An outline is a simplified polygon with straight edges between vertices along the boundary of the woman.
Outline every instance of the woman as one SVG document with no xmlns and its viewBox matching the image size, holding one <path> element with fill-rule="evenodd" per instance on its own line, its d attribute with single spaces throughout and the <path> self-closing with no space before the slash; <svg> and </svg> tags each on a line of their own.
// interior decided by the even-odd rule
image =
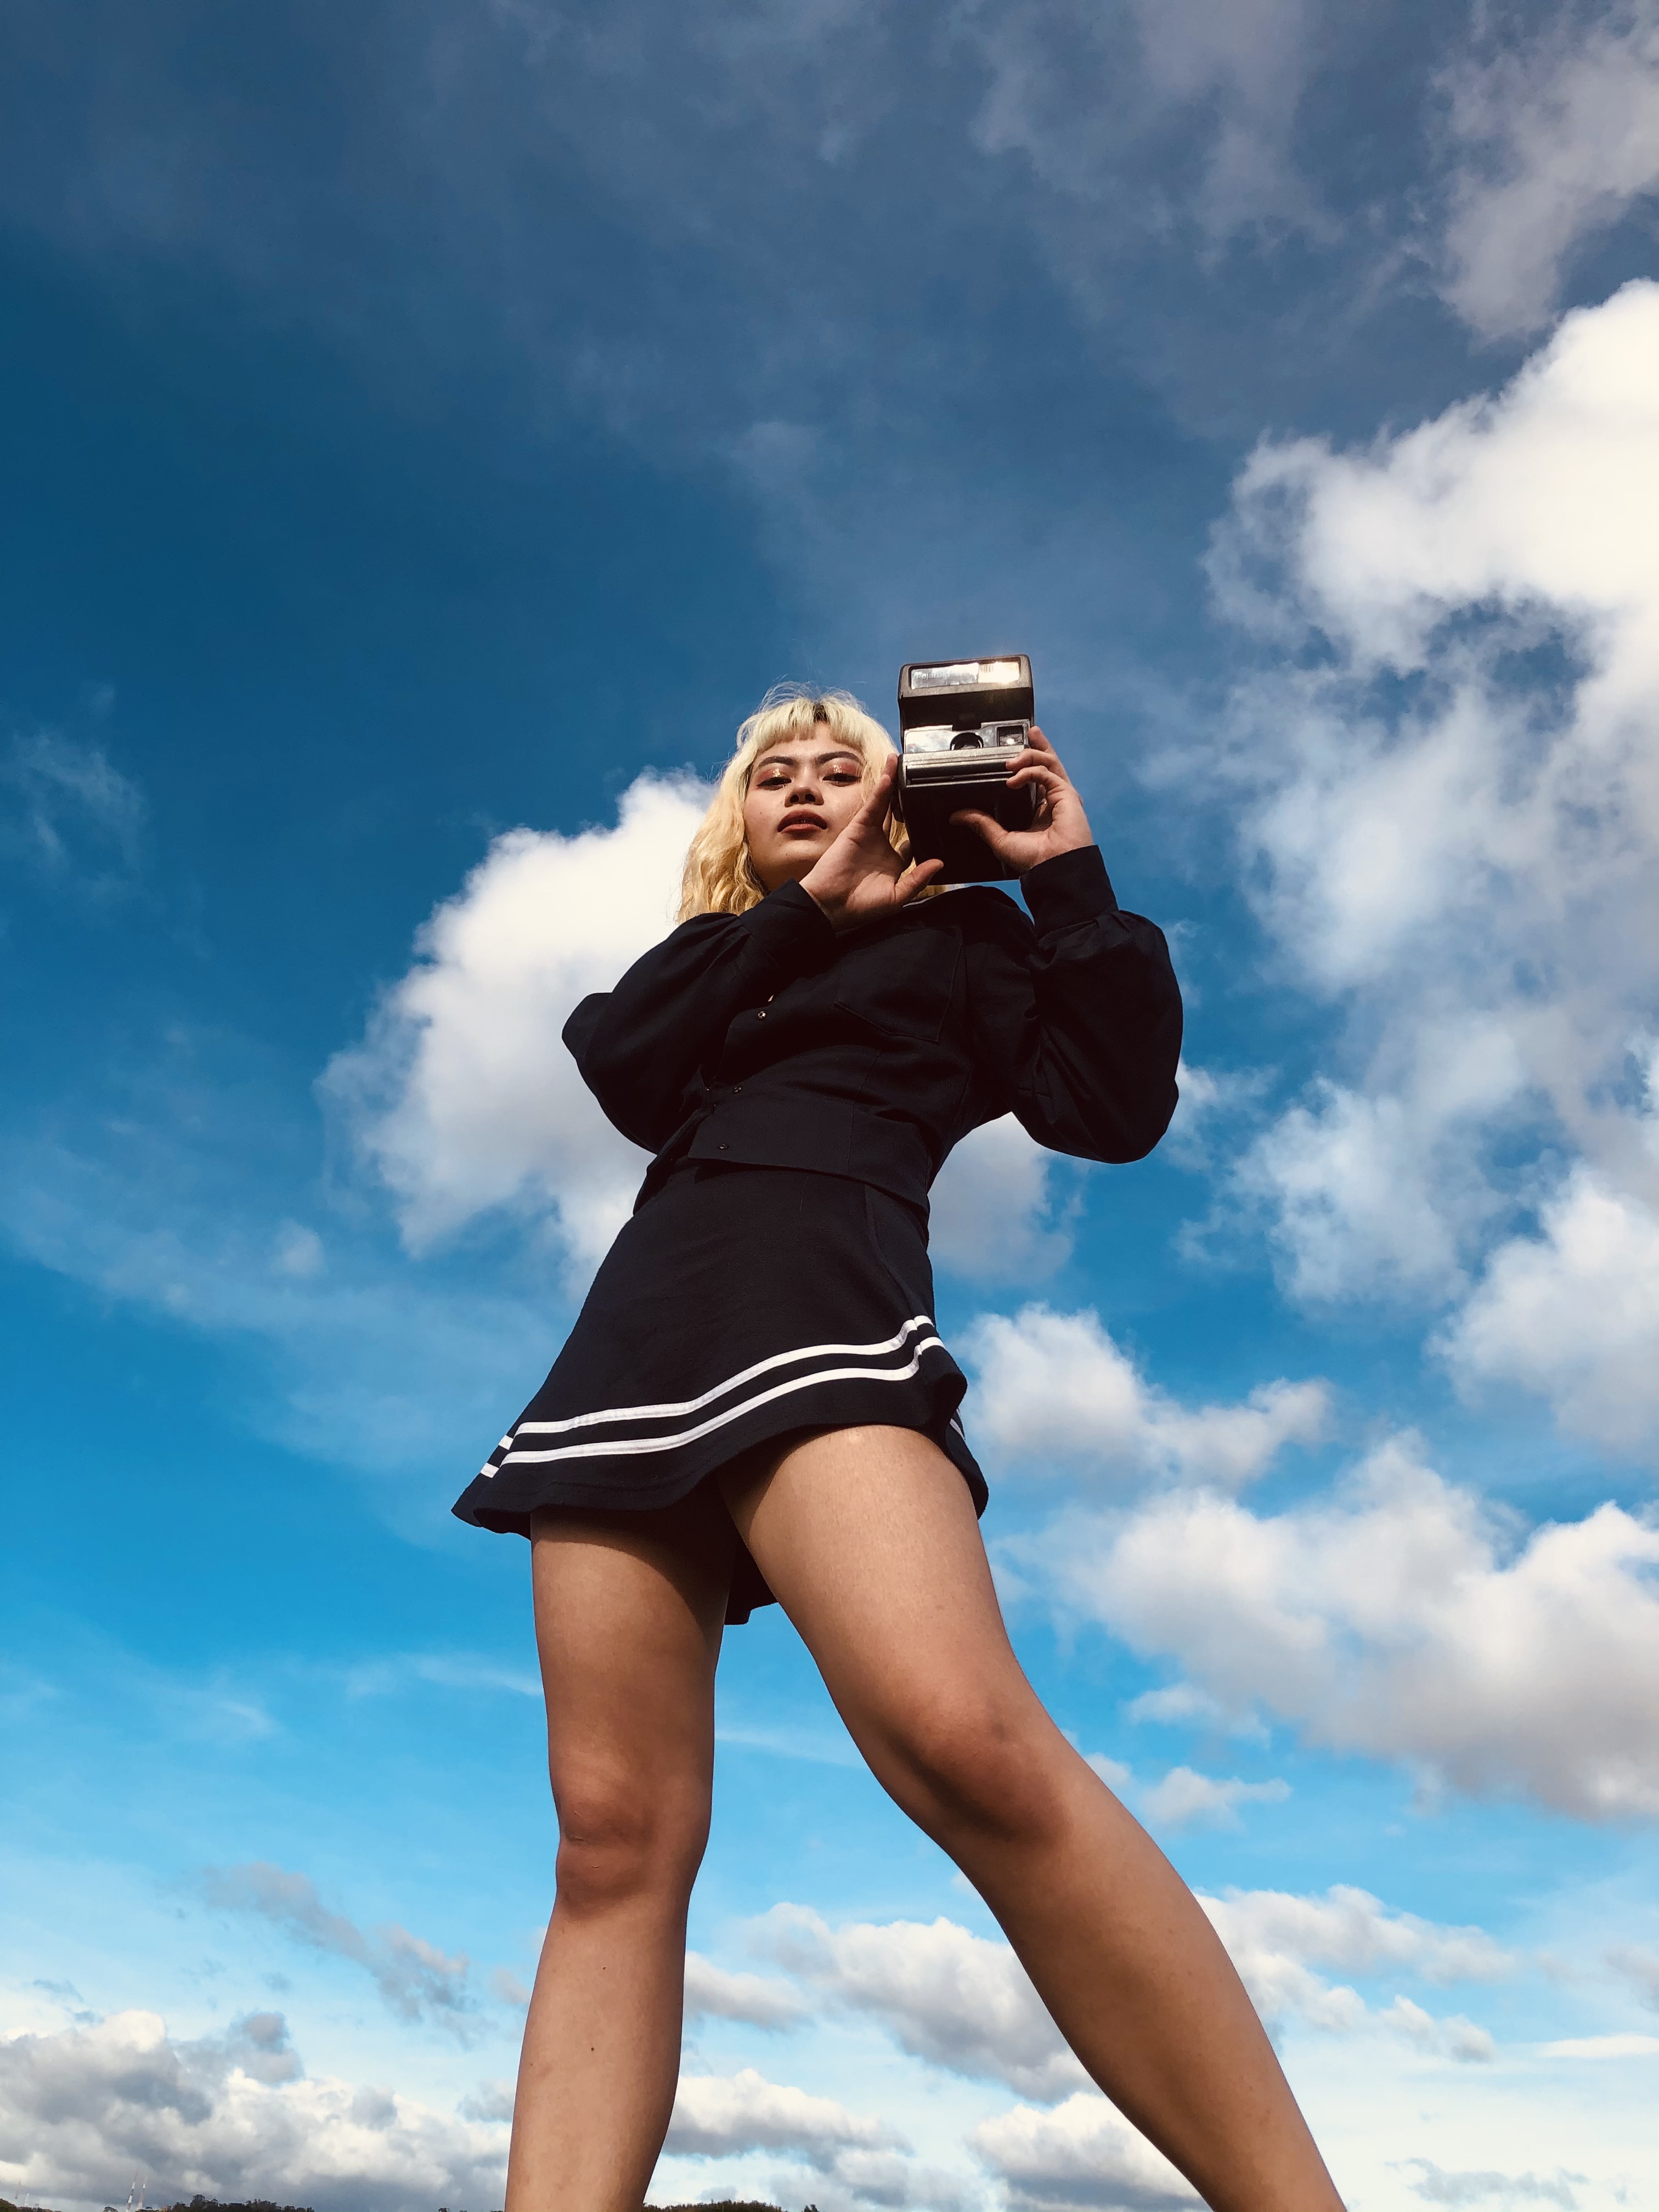
<svg viewBox="0 0 1659 2212">
<path fill-rule="evenodd" d="M 964 1379 L 933 1328 L 926 1191 L 953 1142 L 1009 1109 L 1044 1145 L 1085 1158 L 1125 1162 L 1152 1149 L 1174 1110 L 1181 1003 L 1161 932 L 1118 908 L 1075 789 L 1040 731 L 1015 779 L 1037 794 L 1029 831 L 966 816 L 1022 881 L 1031 918 L 987 885 L 926 896 L 939 861 L 912 865 L 890 812 L 896 762 L 886 733 L 846 695 L 773 695 L 747 723 L 688 859 L 680 927 L 568 1023 L 564 1038 L 611 1120 L 656 1157 L 549 1380 L 455 1508 L 468 1521 L 529 1534 L 559 1842 L 556 1898 L 526 2027 L 507 2180 L 507 2212 L 635 2212 L 665 2137 L 678 2070 L 688 1899 L 708 1835 L 714 1750 L 714 1679 L 723 1626 L 776 1596 L 803 1638 L 872 1771 L 985 1898 L 1067 2041 L 1100 2087 L 1222 2212 L 1340 2212 L 1340 2203 L 1243 1986 L 1201 1910 L 1156 1846 L 1059 1732 L 1025 1680 L 1006 1640 L 977 1525 L 987 1489 L 956 1415 Z"/>
</svg>

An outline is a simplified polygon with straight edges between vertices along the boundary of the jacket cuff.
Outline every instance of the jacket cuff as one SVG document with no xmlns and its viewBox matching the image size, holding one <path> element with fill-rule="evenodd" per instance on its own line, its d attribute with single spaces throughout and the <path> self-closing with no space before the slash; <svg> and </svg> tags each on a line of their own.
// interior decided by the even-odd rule
<svg viewBox="0 0 1659 2212">
<path fill-rule="evenodd" d="M 835 944 L 835 931 L 817 902 L 795 881 L 786 882 L 738 919 L 761 957 L 783 974 L 793 976 L 822 958 Z"/>
<path fill-rule="evenodd" d="M 1117 903 L 1099 847 L 1093 845 L 1060 854 L 1030 869 L 1021 879 L 1020 888 L 1039 934 L 1044 935 L 1095 920 L 1116 910 Z"/>
</svg>

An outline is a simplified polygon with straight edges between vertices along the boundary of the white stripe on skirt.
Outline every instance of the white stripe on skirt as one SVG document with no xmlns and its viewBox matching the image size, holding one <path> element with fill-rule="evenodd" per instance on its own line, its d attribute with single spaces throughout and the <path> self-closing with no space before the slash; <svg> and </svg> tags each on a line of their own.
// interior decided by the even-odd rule
<svg viewBox="0 0 1659 2212">
<path fill-rule="evenodd" d="M 575 1457 L 641 1455 L 674 1449 L 696 1441 L 762 1406 L 794 1392 L 829 1382 L 845 1381 L 897 1382 L 912 1378 L 919 1370 L 922 1357 L 930 1349 L 945 1350 L 938 1335 L 930 1335 L 915 1343 L 908 1364 L 901 1367 L 847 1367 L 822 1370 L 771 1386 L 692 1427 L 654 1438 L 617 1437 L 526 1452 L 514 1446 L 500 1466 L 538 1463 Z M 927 1317 L 916 1317 L 895 1338 L 876 1346 L 825 1346 L 775 1356 L 737 1376 L 720 1389 L 687 1403 L 684 1410 L 691 1410 L 762 1372 L 793 1360 L 846 1352 L 878 1353 L 896 1350 L 915 1327 L 933 1327 Z M 563 1423 L 521 1424 L 519 1433 L 561 1430 L 604 1420 L 659 1417 L 683 1410 L 677 1407 L 630 1408 L 578 1417 Z M 491 1477 L 500 1469 L 487 1463 L 480 1473 Z"/>
<path fill-rule="evenodd" d="M 773 1355 L 745 1369 L 696 1397 L 680 1401 L 637 1405 L 586 1413 L 557 1421 L 520 1421 L 515 1434 L 553 1434 L 613 1421 L 667 1419 L 696 1413 L 720 1397 L 775 1368 L 811 1358 L 848 1357 L 876 1358 L 897 1350 L 917 1328 L 931 1329 L 935 1326 L 930 1316 L 913 1316 L 892 1338 L 869 1344 L 825 1343 Z"/>
</svg>

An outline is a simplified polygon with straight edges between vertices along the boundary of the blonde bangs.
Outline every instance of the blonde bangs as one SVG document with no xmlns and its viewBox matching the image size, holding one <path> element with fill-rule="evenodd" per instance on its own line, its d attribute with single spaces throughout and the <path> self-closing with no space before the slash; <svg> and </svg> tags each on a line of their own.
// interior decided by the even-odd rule
<svg viewBox="0 0 1659 2212">
<path fill-rule="evenodd" d="M 767 894 L 750 866 L 744 823 L 744 807 L 755 764 L 767 751 L 787 742 L 810 739 L 815 727 L 826 726 L 836 740 L 859 753 L 864 763 L 864 787 L 869 791 L 894 747 L 890 737 L 855 698 L 843 690 L 814 691 L 802 685 L 775 686 L 738 731 L 734 751 L 724 771 L 714 798 L 691 842 L 685 865 L 678 921 L 706 913 L 740 914 L 758 904 Z M 896 853 L 908 861 L 909 847 L 902 826 L 890 818 L 888 834 Z"/>
</svg>

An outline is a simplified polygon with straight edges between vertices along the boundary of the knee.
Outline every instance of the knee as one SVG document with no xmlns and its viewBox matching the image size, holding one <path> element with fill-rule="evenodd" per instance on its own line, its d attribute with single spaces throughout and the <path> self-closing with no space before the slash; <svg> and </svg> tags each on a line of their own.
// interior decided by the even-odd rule
<svg viewBox="0 0 1659 2212">
<path fill-rule="evenodd" d="M 567 1912 L 582 1913 L 653 1898 L 672 1906 L 683 1905 L 691 1889 L 708 1838 L 710 1808 L 708 1783 L 702 1776 L 677 1780 L 592 1766 L 555 1776 L 554 1792 L 560 1832 L 556 1866 L 556 1901 Z"/>
<path fill-rule="evenodd" d="M 1030 1842 L 1056 1832 L 1063 1817 L 1063 1802 L 1049 1728 L 1039 1712 L 1012 1709 L 1000 1698 L 945 1693 L 908 1716 L 894 1736 L 891 1794 L 945 1848 L 969 1839 Z"/>
</svg>

